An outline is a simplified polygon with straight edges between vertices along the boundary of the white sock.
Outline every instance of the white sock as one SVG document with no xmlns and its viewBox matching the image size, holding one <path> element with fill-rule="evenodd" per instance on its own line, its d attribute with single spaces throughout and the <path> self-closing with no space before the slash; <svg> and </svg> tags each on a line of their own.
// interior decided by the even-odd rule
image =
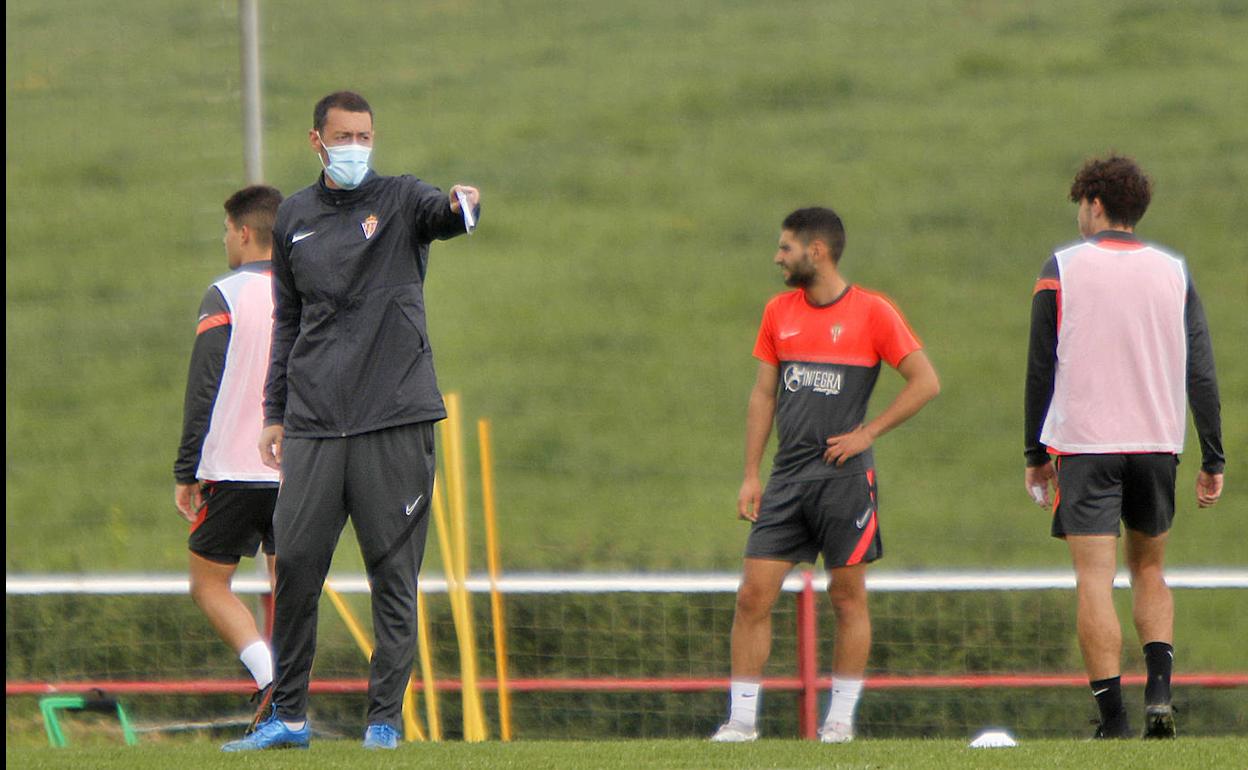
<svg viewBox="0 0 1248 770">
<path fill-rule="evenodd" d="M 292 731 L 298 731 L 303 729 L 306 724 L 306 719 L 298 722 L 291 722 L 282 720 L 283 725 L 288 729 Z"/>
<path fill-rule="evenodd" d="M 827 715 L 823 724 L 828 725 L 838 723 L 853 726 L 854 712 L 863 688 L 863 679 L 834 678 L 832 679 L 831 698 Z"/>
<path fill-rule="evenodd" d="M 753 681 L 733 680 L 730 683 L 730 712 L 729 721 L 752 727 L 756 725 L 758 707 L 761 696 L 761 683 Z"/>
<path fill-rule="evenodd" d="M 262 640 L 257 640 L 243 649 L 239 655 L 239 659 L 251 674 L 256 683 L 258 689 L 262 689 L 273 681 L 273 669 L 272 656 L 268 645 Z"/>
</svg>

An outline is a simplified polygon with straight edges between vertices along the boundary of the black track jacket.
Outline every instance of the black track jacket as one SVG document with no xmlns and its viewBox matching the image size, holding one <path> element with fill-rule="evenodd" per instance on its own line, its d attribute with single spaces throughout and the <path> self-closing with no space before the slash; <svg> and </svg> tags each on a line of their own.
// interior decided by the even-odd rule
<svg viewBox="0 0 1248 770">
<path fill-rule="evenodd" d="M 452 211 L 446 193 L 411 176 L 382 177 L 371 172 L 356 190 L 331 190 L 322 179 L 282 201 L 274 227 L 273 260 L 274 321 L 270 363 L 264 396 L 265 425 L 283 424 L 286 437 L 316 438 L 343 437 L 401 425 L 443 419 L 446 413 L 437 385 L 426 326 L 423 286 L 431 241 L 465 233 L 463 219 Z"/>
</svg>

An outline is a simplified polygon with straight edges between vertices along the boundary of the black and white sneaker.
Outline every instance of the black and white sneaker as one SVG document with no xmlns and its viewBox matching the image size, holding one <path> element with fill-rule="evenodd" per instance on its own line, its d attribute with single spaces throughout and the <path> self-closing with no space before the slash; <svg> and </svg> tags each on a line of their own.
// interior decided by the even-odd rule
<svg viewBox="0 0 1248 770">
<path fill-rule="evenodd" d="M 1092 738 L 1093 740 L 1114 739 L 1124 739 L 1134 737 L 1130 728 L 1125 712 L 1105 722 L 1094 722 L 1097 726 Z"/>
<path fill-rule="evenodd" d="M 1144 739 L 1173 739 L 1177 737 L 1177 732 L 1173 715 L 1174 710 L 1171 704 L 1160 704 L 1146 707 Z"/>
</svg>

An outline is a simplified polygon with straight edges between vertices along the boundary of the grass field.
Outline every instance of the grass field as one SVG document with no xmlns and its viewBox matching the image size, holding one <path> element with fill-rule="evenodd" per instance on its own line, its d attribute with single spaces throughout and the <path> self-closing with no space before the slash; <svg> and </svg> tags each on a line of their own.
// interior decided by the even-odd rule
<svg viewBox="0 0 1248 770">
<path fill-rule="evenodd" d="M 1012 770 L 1091 767 L 1109 770 L 1120 768 L 1166 768 L 1170 770 L 1200 770 L 1242 767 L 1248 745 L 1243 738 L 1204 738 L 1164 743 L 1125 742 L 1023 741 L 1013 749 L 968 749 L 965 741 L 871 740 L 840 746 L 826 746 L 810 742 L 766 740 L 750 745 L 712 745 L 703 741 L 543 742 L 408 745 L 393 754 L 369 753 L 366 758 L 356 742 L 339 741 L 315 743 L 309 751 L 268 752 L 262 755 L 225 755 L 209 744 L 54 749 L 6 748 L 6 762 L 9 768 L 123 768 L 136 770 L 173 767 L 189 770 L 216 768 L 337 768 L 366 761 L 373 768 L 410 767 L 502 768 L 706 768 L 920 768 L 927 770 L 959 770 L 1008 767 Z"/>
<path fill-rule="evenodd" d="M 434 247 L 426 294 L 441 386 L 463 393 L 467 414 L 494 420 L 504 566 L 510 570 L 728 570 L 737 568 L 746 528 L 734 519 L 753 340 L 764 302 L 783 287 L 771 260 L 781 218 L 795 207 L 821 202 L 841 211 L 849 232 L 843 268 L 852 280 L 890 294 L 911 319 L 944 381 L 941 399 L 877 445 L 887 569 L 981 567 L 1064 568 L 1068 556 L 1021 488 L 1021 393 L 1031 283 L 1050 249 L 1077 236 L 1068 183 L 1083 157 L 1113 148 L 1135 155 L 1158 182 L 1141 234 L 1185 252 L 1211 323 L 1222 390 L 1227 490 L 1217 509 L 1198 513 L 1190 492 L 1199 457 L 1192 430 L 1180 474 L 1180 508 L 1168 562 L 1175 567 L 1247 565 L 1248 375 L 1244 222 L 1248 220 L 1248 138 L 1237 101 L 1248 66 L 1248 1 L 1038 2 L 792 0 L 778 8 L 743 0 L 375 4 L 345 1 L 310 12 L 303 3 L 263 3 L 266 178 L 288 193 L 312 182 L 319 168 L 305 141 L 314 100 L 343 86 L 361 90 L 376 107 L 378 170 L 414 173 L 444 187 L 467 180 L 485 192 L 479 233 Z M 77 0 L 65 6 L 18 0 L 6 3 L 6 572 L 183 570 L 186 528 L 171 506 L 171 471 L 196 308 L 208 280 L 223 271 L 220 204 L 242 181 L 235 3 Z M 656 766 L 807 766 L 830 756 L 816 747 L 778 742 L 721 754 L 695 743 L 425 747 L 445 765 L 628 764 L 651 750 Z M 845 753 L 847 763 L 892 766 L 1143 761 L 1144 747 L 1030 743 L 1006 755 L 967 753 L 960 744 L 864 742 Z M 1242 672 L 1243 600 L 1227 591 L 1178 607 L 1187 664 Z M 86 765 L 151 757 L 154 766 L 220 761 L 209 747 L 94 753 Z M 1191 741 L 1164 748 L 1203 768 L 1243 752 L 1243 742 Z M 75 752 L 8 751 L 17 765 L 62 761 Z M 334 569 L 362 571 L 348 532 Z M 326 744 L 307 756 L 341 763 L 354 749 Z M 897 391 L 899 377 L 884 372 L 872 414 Z"/>
<path fill-rule="evenodd" d="M 625 3 L 431 3 L 413 7 L 341 2 L 312 15 L 300 3 L 266 2 L 263 11 L 266 177 L 289 193 L 313 180 L 319 167 L 305 144 L 311 104 L 326 91 L 348 85 L 364 92 L 377 108 L 377 167 L 384 172 L 412 171 L 442 186 L 468 179 L 485 190 L 480 233 L 435 247 L 427 294 L 442 387 L 463 392 L 468 414 L 495 420 L 506 566 L 515 569 L 734 569 L 745 531 L 734 519 L 751 348 L 763 302 L 782 287 L 771 259 L 780 219 L 795 206 L 821 202 L 839 208 L 848 225 L 847 275 L 896 298 L 924 340 L 945 384 L 941 399 L 878 446 L 888 567 L 1057 566 L 1067 559 L 1022 491 L 1020 447 L 1022 368 L 1031 282 L 1050 248 L 1077 235 L 1065 190 L 1082 157 L 1114 148 L 1134 154 L 1157 179 L 1157 195 L 1140 231 L 1187 253 L 1210 318 L 1222 383 L 1228 489 L 1216 511 L 1197 513 L 1189 492 L 1197 463 L 1190 430 L 1172 565 L 1244 564 L 1240 526 L 1248 507 L 1238 481 L 1248 474 L 1248 360 L 1239 352 L 1248 327 L 1242 304 L 1248 271 L 1239 225 L 1248 219 L 1248 141 L 1232 99 L 1248 66 L 1248 2 L 1231 0 L 1161 3 L 899 2 L 685 3 L 633 0 Z M 223 270 L 220 202 L 242 182 L 235 4 L 78 0 L 71 13 L 24 0 L 6 4 L 6 571 L 181 569 L 185 534 L 169 500 L 184 374 L 198 299 L 209 279 Z M 895 392 L 899 378 L 885 372 L 874 410 Z M 342 547 L 337 568 L 358 571 L 358 554 Z"/>
</svg>

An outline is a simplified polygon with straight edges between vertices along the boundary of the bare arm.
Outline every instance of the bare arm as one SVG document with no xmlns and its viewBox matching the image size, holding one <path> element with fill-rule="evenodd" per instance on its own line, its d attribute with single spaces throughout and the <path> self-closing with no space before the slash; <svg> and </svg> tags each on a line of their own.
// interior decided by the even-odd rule
<svg viewBox="0 0 1248 770">
<path fill-rule="evenodd" d="M 737 506 L 738 518 L 756 521 L 761 498 L 762 490 L 759 471 L 771 430 L 776 408 L 779 379 L 778 367 L 760 361 L 755 383 L 750 395 L 746 423 L 746 440 L 744 478 L 738 497 Z"/>
<path fill-rule="evenodd" d="M 940 392 L 939 378 L 923 350 L 915 350 L 900 361 L 897 369 L 907 383 L 887 408 L 873 420 L 847 433 L 828 438 L 824 459 L 829 464 L 843 465 L 845 461 L 865 451 L 873 444 L 874 440 L 901 424 L 914 415 Z"/>
</svg>

